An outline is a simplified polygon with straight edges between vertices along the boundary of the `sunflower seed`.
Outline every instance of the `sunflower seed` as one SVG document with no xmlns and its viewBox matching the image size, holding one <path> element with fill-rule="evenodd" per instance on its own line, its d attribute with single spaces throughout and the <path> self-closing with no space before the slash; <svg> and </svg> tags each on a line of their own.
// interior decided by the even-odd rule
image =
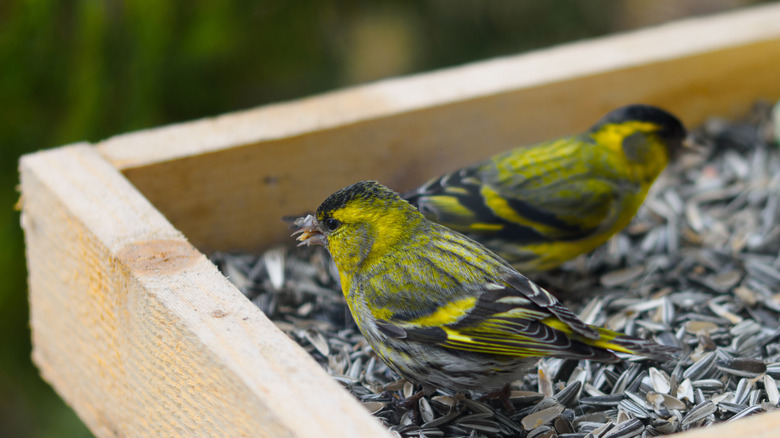
<svg viewBox="0 0 780 438">
<path fill-rule="evenodd" d="M 420 418 L 423 423 L 430 423 L 435 419 L 435 415 L 433 410 L 428 401 L 426 397 L 421 397 L 418 402 L 418 407 L 420 415 Z"/>
<path fill-rule="evenodd" d="M 654 420 L 651 426 L 661 434 L 672 434 L 678 430 L 678 425 L 679 421 L 676 420 L 674 416 L 669 419 L 664 419 Z"/>
<path fill-rule="evenodd" d="M 538 371 L 538 392 L 542 394 L 546 397 L 551 397 L 553 394 L 553 387 L 550 373 L 547 369 L 547 365 L 543 362 L 539 364 Z"/>
<path fill-rule="evenodd" d="M 680 383 L 677 389 L 677 397 L 679 400 L 686 401 L 689 403 L 693 403 L 694 400 L 693 385 L 690 379 L 686 379 Z M 717 379 L 716 382 L 721 383 Z"/>
<path fill-rule="evenodd" d="M 414 385 L 410 382 L 405 382 L 403 388 L 403 395 L 405 399 L 411 398 L 414 393 Z"/>
<path fill-rule="evenodd" d="M 629 399 L 624 399 L 618 403 L 618 408 L 623 410 L 638 418 L 649 418 L 650 414 L 644 402 L 638 403 L 633 400 Z"/>
<path fill-rule="evenodd" d="M 475 400 L 465 399 L 460 402 L 466 406 L 472 411 L 477 413 L 473 415 L 487 415 L 483 418 L 488 418 L 493 415 L 494 409 L 486 404 Z"/>
<path fill-rule="evenodd" d="M 564 434 L 571 434 L 575 432 L 575 430 L 571 420 L 568 419 L 563 416 L 558 416 L 555 420 L 553 424 L 554 429 L 559 435 Z"/>
<path fill-rule="evenodd" d="M 635 266 L 617 271 L 613 271 L 602 276 L 600 280 L 602 285 L 608 287 L 612 287 L 629 283 L 640 276 L 644 271 L 644 266 Z"/>
<path fill-rule="evenodd" d="M 498 433 L 502 430 L 499 424 L 493 421 L 487 420 L 471 420 L 469 421 L 459 421 L 457 424 L 462 427 L 482 432 L 489 433 Z"/>
<path fill-rule="evenodd" d="M 703 420 L 710 415 L 714 414 L 717 409 L 716 405 L 710 400 L 708 400 L 693 407 L 683 418 L 681 422 L 682 427 L 689 426 Z"/>
<path fill-rule="evenodd" d="M 646 397 L 647 401 L 653 405 L 657 409 L 661 409 L 661 408 L 681 410 L 685 409 L 686 407 L 685 403 L 672 396 L 665 394 L 653 392 L 652 391 L 647 393 Z"/>
<path fill-rule="evenodd" d="M 644 429 L 644 424 L 638 419 L 632 419 L 617 425 L 617 427 L 604 434 L 602 438 L 628 438 L 636 436 L 642 433 Z"/>
<path fill-rule="evenodd" d="M 725 422 L 731 422 L 747 416 L 755 414 L 763 411 L 762 407 L 758 405 L 746 407 L 735 415 Z"/>
<path fill-rule="evenodd" d="M 780 271 L 767 264 L 763 263 L 756 259 L 749 259 L 745 266 L 748 273 L 771 287 L 776 288 L 780 287 Z"/>
<path fill-rule="evenodd" d="M 624 394 L 611 394 L 613 395 L 608 395 L 585 397 L 580 399 L 580 403 L 587 405 L 598 406 L 616 406 L 624 398 Z"/>
<path fill-rule="evenodd" d="M 721 394 L 715 395 L 709 399 L 717 405 L 726 404 L 726 405 L 731 404 L 735 404 L 733 403 L 734 397 L 734 392 L 726 392 Z"/>
<path fill-rule="evenodd" d="M 283 248 L 278 248 L 267 251 L 263 256 L 263 259 L 271 286 L 276 290 L 281 290 L 284 284 L 285 278 L 285 252 Z"/>
<path fill-rule="evenodd" d="M 621 393 L 625 391 L 629 384 L 637 380 L 638 376 L 642 372 L 641 365 L 636 363 L 632 363 L 620 376 L 615 384 L 613 389 L 613 393 Z"/>
<path fill-rule="evenodd" d="M 682 377 L 685 379 L 697 380 L 708 374 L 715 366 L 716 357 L 714 352 L 707 353 L 692 365 L 684 371 Z"/>
<path fill-rule="evenodd" d="M 754 335 L 762 331 L 762 327 L 756 321 L 750 320 L 745 320 L 732 327 L 729 331 L 732 336 L 737 337 L 745 335 Z"/>
<path fill-rule="evenodd" d="M 600 437 L 606 435 L 609 431 L 614 429 L 615 425 L 612 421 L 608 421 L 606 424 L 602 425 L 591 431 L 589 435 L 591 435 L 591 434 L 596 437 Z"/>
<path fill-rule="evenodd" d="M 752 379 L 742 378 L 739 382 L 735 391 L 734 396 L 735 403 L 739 403 L 742 404 L 746 402 L 748 398 L 750 393 L 753 389 L 756 383 Z"/>
<path fill-rule="evenodd" d="M 708 306 L 715 314 L 728 320 L 733 324 L 737 324 L 743 321 L 743 318 L 735 314 L 728 310 L 728 308 L 719 304 L 714 300 L 709 301 Z"/>
<path fill-rule="evenodd" d="M 763 382 L 767 395 L 767 399 L 769 403 L 773 406 L 777 406 L 780 402 L 780 392 L 778 391 L 778 387 L 775 380 L 769 374 L 765 374 L 763 378 Z"/>
<path fill-rule="evenodd" d="M 544 395 L 540 393 L 532 391 L 512 391 L 510 395 L 510 401 L 517 402 L 521 404 L 531 404 L 535 403 L 544 398 Z"/>
<path fill-rule="evenodd" d="M 685 330 L 689 333 L 695 335 L 701 333 L 710 333 L 715 331 L 720 327 L 716 324 L 708 321 L 700 321 L 692 320 L 685 323 Z"/>
<path fill-rule="evenodd" d="M 749 306 L 755 306 L 758 302 L 758 297 L 756 293 L 752 290 L 744 286 L 739 286 L 734 289 L 735 295 L 745 304 Z"/>
<path fill-rule="evenodd" d="M 668 394 L 671 389 L 670 381 L 668 375 L 662 371 L 660 371 L 654 367 L 649 368 L 649 375 L 652 386 L 655 391 L 659 393 Z"/>
<path fill-rule="evenodd" d="M 569 407 L 576 402 L 580 392 L 582 388 L 582 384 L 580 381 L 576 381 L 571 384 L 567 386 L 554 397 L 561 405 Z"/>
<path fill-rule="evenodd" d="M 385 403 L 377 402 L 365 402 L 362 405 L 372 413 L 375 413 L 385 407 L 386 405 Z"/>
<path fill-rule="evenodd" d="M 423 424 L 421 427 L 424 428 L 436 428 L 449 423 L 458 417 L 461 416 L 461 412 L 453 411 L 448 414 L 441 416 Z"/>
<path fill-rule="evenodd" d="M 410 410 L 404 413 L 401 418 L 399 422 L 399 425 L 404 426 L 413 425 L 414 423 L 414 411 Z"/>
<path fill-rule="evenodd" d="M 721 360 L 716 363 L 716 367 L 720 370 L 732 375 L 744 377 L 755 377 L 765 373 L 767 369 L 766 364 L 762 361 L 754 359 L 744 358 L 729 358 L 731 359 Z"/>
<path fill-rule="evenodd" d="M 418 436 L 422 438 L 431 437 L 444 437 L 445 433 L 439 429 L 431 428 L 422 428 L 417 429 L 412 429 L 404 432 L 403 435 L 412 437 L 413 436 Z"/>
<path fill-rule="evenodd" d="M 596 297 L 591 300 L 579 313 L 578 315 L 582 321 L 588 324 L 595 324 L 597 317 L 602 314 L 603 304 L 603 299 Z"/>
<path fill-rule="evenodd" d="M 526 438 L 551 438 L 557 435 L 554 429 L 553 429 L 548 426 L 541 426 L 529 432 Z"/>
<path fill-rule="evenodd" d="M 521 420 L 521 424 L 525 430 L 529 430 L 534 429 L 542 425 L 550 423 L 560 414 L 564 411 L 564 407 L 560 405 L 556 405 L 531 414 Z"/>
<path fill-rule="evenodd" d="M 320 331 L 315 328 L 311 328 L 304 331 L 303 336 L 319 353 L 326 357 L 328 357 L 330 350 L 328 342 Z"/>
</svg>

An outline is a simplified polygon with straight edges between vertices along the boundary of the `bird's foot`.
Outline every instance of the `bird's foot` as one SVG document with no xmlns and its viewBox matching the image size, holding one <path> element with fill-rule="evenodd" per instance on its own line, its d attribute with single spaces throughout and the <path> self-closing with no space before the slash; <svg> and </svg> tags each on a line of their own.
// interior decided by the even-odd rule
<svg viewBox="0 0 780 438">
<path fill-rule="evenodd" d="M 509 384 L 506 384 L 502 389 L 496 390 L 488 393 L 479 398 L 480 401 L 493 400 L 499 400 L 506 414 L 513 415 L 516 411 L 509 399 L 511 395 L 511 389 Z"/>
</svg>

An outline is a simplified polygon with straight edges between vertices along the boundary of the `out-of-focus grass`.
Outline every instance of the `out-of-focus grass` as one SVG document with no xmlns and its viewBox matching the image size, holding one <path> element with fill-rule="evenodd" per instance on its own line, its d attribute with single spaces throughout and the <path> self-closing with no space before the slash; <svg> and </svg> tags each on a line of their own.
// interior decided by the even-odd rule
<svg viewBox="0 0 780 438">
<path fill-rule="evenodd" d="M 95 141 L 114 134 L 303 96 L 359 82 L 498 56 L 666 20 L 681 15 L 704 13 L 754 3 L 748 0 L 635 0 L 617 3 L 604 0 L 521 0 L 337 1 L 333 0 L 247 1 L 72 0 L 4 0 L 0 5 L 0 347 L 0 431 L 4 437 L 89 437 L 88 430 L 40 377 L 31 363 L 22 234 L 15 211 L 18 157 L 24 153 L 80 140 Z"/>
</svg>

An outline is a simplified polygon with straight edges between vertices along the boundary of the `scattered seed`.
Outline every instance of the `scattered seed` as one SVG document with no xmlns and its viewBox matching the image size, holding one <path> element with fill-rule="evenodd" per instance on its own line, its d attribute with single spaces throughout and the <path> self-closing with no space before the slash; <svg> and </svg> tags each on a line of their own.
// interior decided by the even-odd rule
<svg viewBox="0 0 780 438">
<path fill-rule="evenodd" d="M 552 438 L 556 436 L 556 431 L 548 426 L 541 426 L 528 433 L 527 438 Z"/>
<path fill-rule="evenodd" d="M 553 397 L 562 405 L 567 407 L 571 407 L 577 400 L 580 392 L 582 388 L 582 383 L 579 381 L 575 381 L 567 386 Z"/>
<path fill-rule="evenodd" d="M 763 378 L 763 382 L 767 396 L 768 402 L 773 406 L 777 406 L 780 402 L 780 392 L 778 391 L 778 387 L 775 380 L 770 375 L 766 374 Z"/>
<path fill-rule="evenodd" d="M 710 373 L 713 368 L 714 370 L 716 357 L 714 352 L 709 352 L 704 355 L 687 369 L 683 373 L 682 377 L 685 379 L 697 380 Z"/>
<path fill-rule="evenodd" d="M 683 427 L 692 425 L 698 422 L 703 420 L 710 415 L 714 414 L 717 408 L 714 402 L 707 400 L 697 405 L 690 410 L 682 419 L 681 424 Z"/>
<path fill-rule="evenodd" d="M 678 385 L 677 392 L 677 397 L 679 400 L 686 401 L 689 403 L 693 403 L 694 399 L 693 385 L 690 379 L 686 379 Z M 720 382 L 716 380 L 716 382 Z"/>
<path fill-rule="evenodd" d="M 644 430 L 644 424 L 640 420 L 635 418 L 622 423 L 617 425 L 617 427 L 604 434 L 602 438 L 628 438 L 636 436 L 641 434 Z"/>
<path fill-rule="evenodd" d="M 766 364 L 761 360 L 745 358 L 732 358 L 724 360 L 718 361 L 716 365 L 718 369 L 732 375 L 744 377 L 755 377 L 765 373 L 767 369 Z"/>
<path fill-rule="evenodd" d="M 530 430 L 545 424 L 551 423 L 557 416 L 563 412 L 564 407 L 560 405 L 556 405 L 531 414 L 525 417 L 521 420 L 521 424 L 525 430 Z"/>
<path fill-rule="evenodd" d="M 608 287 L 612 287 L 629 283 L 640 276 L 644 271 L 644 266 L 635 266 L 619 270 L 613 271 L 602 276 L 600 280 L 602 285 Z"/>
<path fill-rule="evenodd" d="M 715 331 L 720 327 L 716 324 L 708 321 L 704 321 L 690 320 L 685 323 L 685 330 L 689 333 L 695 335 L 702 333 L 708 334 Z"/>
<path fill-rule="evenodd" d="M 746 407 L 725 422 L 730 422 L 761 412 L 763 412 L 763 408 L 759 405 Z"/>
<path fill-rule="evenodd" d="M 665 394 L 653 392 L 648 392 L 646 397 L 648 402 L 654 405 L 655 409 L 661 409 L 661 408 L 681 410 L 685 409 L 686 407 L 685 403 L 672 396 Z"/>
<path fill-rule="evenodd" d="M 660 371 L 654 367 L 649 368 L 649 375 L 652 386 L 655 391 L 659 393 L 668 394 L 671 389 L 670 379 L 668 375 L 662 371 Z"/>
</svg>

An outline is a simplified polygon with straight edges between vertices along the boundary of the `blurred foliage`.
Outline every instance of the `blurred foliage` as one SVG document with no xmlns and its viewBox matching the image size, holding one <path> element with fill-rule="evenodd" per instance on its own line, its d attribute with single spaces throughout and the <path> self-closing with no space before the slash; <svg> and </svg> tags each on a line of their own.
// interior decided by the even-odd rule
<svg viewBox="0 0 780 438">
<path fill-rule="evenodd" d="M 491 0 L 407 0 L 364 2 L 349 0 L 247 1 L 73 0 L 3 0 L 0 4 L 0 202 L 0 372 L 0 433 L 4 436 L 89 436 L 89 431 L 41 379 L 31 363 L 22 235 L 15 210 L 18 156 L 36 150 L 77 141 L 94 141 L 122 132 L 223 113 L 275 101 L 291 99 L 360 82 L 449 66 L 661 22 L 681 16 L 707 13 L 756 3 L 748 0 L 632 0 L 618 3 L 605 0 Z"/>
</svg>

